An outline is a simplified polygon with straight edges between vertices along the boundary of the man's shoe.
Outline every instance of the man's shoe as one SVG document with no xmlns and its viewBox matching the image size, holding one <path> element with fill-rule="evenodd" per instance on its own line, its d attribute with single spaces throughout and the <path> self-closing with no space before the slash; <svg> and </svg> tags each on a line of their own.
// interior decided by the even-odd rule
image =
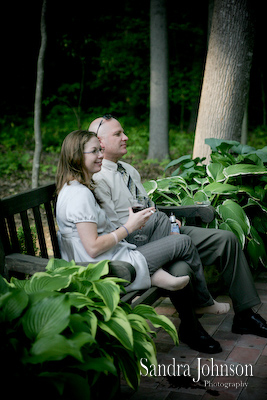
<svg viewBox="0 0 267 400">
<path fill-rule="evenodd" d="M 183 328 L 183 324 L 181 324 L 179 331 L 179 336 L 180 340 L 186 344 L 191 348 L 200 352 L 211 354 L 219 353 L 222 352 L 222 347 L 221 349 L 220 343 L 213 339 L 204 329 L 198 321 L 198 329 L 193 330 L 193 332 L 187 328 Z"/>
<path fill-rule="evenodd" d="M 113 261 L 109 261 L 109 272 L 108 276 L 113 276 L 118 277 L 124 279 L 129 282 L 122 283 L 123 286 L 127 286 L 135 280 L 136 276 L 136 271 L 134 267 L 129 263 L 123 261 L 115 260 Z"/>
<path fill-rule="evenodd" d="M 237 313 L 234 317 L 232 328 L 232 332 L 234 333 L 241 334 L 251 334 L 267 338 L 267 324 L 266 322 L 259 314 L 255 313 L 251 310 L 251 313 L 248 315 L 243 317 L 238 314 Z"/>
</svg>

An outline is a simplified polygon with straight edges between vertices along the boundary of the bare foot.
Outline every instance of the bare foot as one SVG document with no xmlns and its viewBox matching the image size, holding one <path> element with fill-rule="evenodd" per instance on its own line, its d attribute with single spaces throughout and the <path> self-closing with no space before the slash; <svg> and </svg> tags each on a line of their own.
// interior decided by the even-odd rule
<svg viewBox="0 0 267 400">
<path fill-rule="evenodd" d="M 202 314 L 206 313 L 210 314 L 214 314 L 218 315 L 227 313 L 230 309 L 230 304 L 228 303 L 219 303 L 214 300 L 214 304 L 210 306 L 198 308 L 195 310 L 197 314 Z"/>
</svg>

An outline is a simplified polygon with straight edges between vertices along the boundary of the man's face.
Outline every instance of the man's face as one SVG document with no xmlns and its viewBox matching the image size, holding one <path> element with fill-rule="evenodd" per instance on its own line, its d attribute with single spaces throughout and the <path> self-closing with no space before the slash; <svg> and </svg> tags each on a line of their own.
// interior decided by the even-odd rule
<svg viewBox="0 0 267 400">
<path fill-rule="evenodd" d="M 104 158 L 114 162 L 117 162 L 121 157 L 127 153 L 127 142 L 128 138 L 125 134 L 123 129 L 120 123 L 115 119 L 105 120 L 103 124 L 100 127 L 98 134 L 101 146 L 105 149 Z"/>
</svg>

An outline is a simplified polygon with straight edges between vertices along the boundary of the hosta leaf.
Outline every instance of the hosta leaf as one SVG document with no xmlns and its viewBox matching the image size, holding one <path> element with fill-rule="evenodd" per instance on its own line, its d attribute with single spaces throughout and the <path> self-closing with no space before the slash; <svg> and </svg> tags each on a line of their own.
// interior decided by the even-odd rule
<svg viewBox="0 0 267 400">
<path fill-rule="evenodd" d="M 160 191 L 170 191 L 170 186 L 180 186 L 184 188 L 187 188 L 187 184 L 183 177 L 178 176 L 174 176 L 176 177 L 169 177 L 157 180 L 157 190 Z"/>
<path fill-rule="evenodd" d="M 157 366 L 156 350 L 154 342 L 150 336 L 146 334 L 143 334 L 137 331 L 134 331 L 134 351 L 138 360 L 144 359 L 143 360 L 143 364 L 148 366 L 153 365 Z M 140 365 L 140 372 L 145 373 L 143 368 L 141 364 Z"/>
<path fill-rule="evenodd" d="M 186 162 L 189 160 L 191 160 L 191 155 L 184 155 L 177 159 L 172 161 L 166 166 L 164 171 L 165 171 L 169 168 L 178 164 Z"/>
<path fill-rule="evenodd" d="M 74 261 L 68 262 L 62 259 L 58 259 L 52 258 L 51 259 L 50 258 L 46 267 L 46 270 L 50 271 L 54 271 L 55 269 L 64 267 L 65 268 L 71 267 L 75 267 L 76 265 Z"/>
<path fill-rule="evenodd" d="M 143 333 L 149 332 L 150 330 L 148 323 L 147 324 L 146 319 L 139 315 L 132 313 L 127 316 L 132 328 L 133 329 Z"/>
<path fill-rule="evenodd" d="M 78 313 L 70 315 L 70 321 L 69 325 L 72 331 L 75 332 L 86 332 L 88 333 L 93 337 L 91 338 L 95 338 L 96 333 L 97 329 L 97 318 L 95 314 L 89 310 L 79 314 Z"/>
<path fill-rule="evenodd" d="M 26 293 L 32 293 L 39 292 L 43 290 L 49 291 L 60 290 L 64 288 L 68 287 L 71 279 L 69 276 L 65 276 L 57 275 L 52 276 L 45 272 L 37 272 L 32 276 L 30 280 L 26 281 L 26 284 L 24 285 L 24 289 Z"/>
<path fill-rule="evenodd" d="M 111 373 L 116 376 L 117 376 L 117 370 L 113 362 L 109 359 L 105 357 L 96 357 L 98 358 L 87 357 L 85 361 L 79 368 L 80 369 L 85 371 L 89 370 L 93 370 L 98 372 Z"/>
<path fill-rule="evenodd" d="M 132 389 L 137 390 L 139 385 L 140 379 L 140 370 L 138 362 L 136 362 L 136 357 L 133 352 L 128 351 L 120 346 L 121 347 L 117 346 L 115 349 L 116 354 L 118 357 L 118 361 L 119 367 L 122 373 L 124 378 L 127 383 Z"/>
<path fill-rule="evenodd" d="M 254 227 L 251 227 L 251 232 L 250 232 L 252 240 L 249 241 L 247 249 L 248 252 L 253 261 L 254 266 L 257 267 L 260 260 L 264 266 L 267 266 L 267 256 L 265 248 L 265 245 L 261 237 L 257 231 Z"/>
<path fill-rule="evenodd" d="M 141 304 L 134 307 L 133 311 L 134 313 L 142 316 L 150 321 L 156 328 L 160 327 L 164 329 L 171 337 L 176 345 L 179 343 L 178 338 L 177 331 L 174 325 L 166 316 L 157 314 L 157 312 L 150 306 L 143 304 Z"/>
<path fill-rule="evenodd" d="M 263 212 L 266 213 L 267 213 L 267 208 L 264 206 L 259 202 L 254 199 L 250 199 L 252 198 L 248 199 L 247 205 L 244 206 L 244 208 L 252 206 L 256 206 L 260 207 Z"/>
<path fill-rule="evenodd" d="M 246 175 L 257 174 L 255 175 L 267 174 L 267 169 L 263 166 L 256 165 L 250 164 L 238 164 L 234 165 L 231 165 L 227 167 L 223 170 L 223 174 L 224 174 L 226 178 L 242 175 Z"/>
<path fill-rule="evenodd" d="M 222 171 L 223 171 L 223 167 L 222 164 L 218 163 L 210 163 L 206 168 L 207 175 L 211 177 L 213 180 L 217 182 L 225 180 L 225 177 Z"/>
<path fill-rule="evenodd" d="M 149 180 L 151 181 L 147 181 L 143 183 L 143 185 L 148 195 L 152 194 L 157 188 L 157 182 L 154 180 Z"/>
<path fill-rule="evenodd" d="M 33 357 L 26 360 L 29 362 L 34 363 L 41 363 L 46 361 L 57 360 L 61 360 L 67 356 L 70 355 L 82 362 L 83 360 L 81 349 L 86 343 L 92 343 L 92 338 L 90 334 L 83 332 L 79 333 L 75 334 L 69 339 L 62 335 L 58 334 L 50 336 L 49 335 L 42 337 L 35 342 L 32 347 L 30 352 Z"/>
<path fill-rule="evenodd" d="M 80 309 L 87 306 L 94 306 L 94 301 L 87 296 L 81 293 L 77 292 L 70 292 L 69 294 L 68 292 L 70 303 L 70 304 L 78 309 Z"/>
<path fill-rule="evenodd" d="M 29 299 L 27 294 L 23 290 L 19 289 L 14 289 L 9 292 L 7 292 L 4 294 L 0 296 L 0 322 L 4 320 L 11 321 L 14 319 L 18 318 L 26 307 Z"/>
<path fill-rule="evenodd" d="M 40 338 L 43 336 L 55 335 L 62 332 L 67 326 L 69 322 L 70 310 L 70 303 L 66 295 L 61 294 L 57 296 L 49 297 L 43 299 L 39 302 L 34 304 L 30 307 L 22 318 L 22 322 L 25 333 L 27 337 L 31 339 Z"/>
<path fill-rule="evenodd" d="M 124 311 L 118 307 L 108 321 L 103 322 L 99 320 L 98 324 L 101 329 L 107 332 L 111 335 L 117 338 L 119 341 L 126 349 L 133 350 L 133 335 L 131 326 Z"/>
<path fill-rule="evenodd" d="M 101 280 L 97 282 L 93 282 L 93 286 L 95 293 L 97 293 L 105 304 L 110 310 L 112 314 L 113 312 L 117 306 L 120 300 L 120 286 L 111 281 Z"/>
<path fill-rule="evenodd" d="M 235 220 L 241 227 L 245 235 L 248 235 L 250 231 L 250 223 L 248 218 L 246 214 L 241 206 L 235 202 L 231 200 L 226 200 L 223 204 L 218 206 L 216 210 L 219 214 L 225 223 L 228 219 Z"/>
<path fill-rule="evenodd" d="M 213 182 L 209 184 L 203 189 L 205 193 L 220 194 L 226 195 L 236 193 L 238 192 L 238 186 L 216 182 Z"/>
<path fill-rule="evenodd" d="M 103 275 L 107 275 L 109 271 L 109 267 L 108 260 L 103 260 L 95 264 L 89 264 L 85 269 L 80 272 L 79 276 L 86 279 L 91 282 L 94 281 L 99 280 Z"/>
<path fill-rule="evenodd" d="M 199 191 L 195 193 L 193 198 L 195 203 L 204 203 L 208 201 L 208 197 L 206 193 L 204 191 L 200 190 Z"/>
<path fill-rule="evenodd" d="M 243 248 L 244 248 L 246 237 L 243 230 L 237 221 L 236 221 L 232 219 L 228 218 L 226 221 L 219 225 L 219 228 L 223 230 L 227 230 L 232 232 L 236 235 L 239 240 L 242 247 Z"/>
<path fill-rule="evenodd" d="M 202 186 L 202 188 L 205 184 L 209 183 L 209 181 L 208 177 L 202 178 L 195 176 L 193 179 L 197 184 Z"/>
</svg>

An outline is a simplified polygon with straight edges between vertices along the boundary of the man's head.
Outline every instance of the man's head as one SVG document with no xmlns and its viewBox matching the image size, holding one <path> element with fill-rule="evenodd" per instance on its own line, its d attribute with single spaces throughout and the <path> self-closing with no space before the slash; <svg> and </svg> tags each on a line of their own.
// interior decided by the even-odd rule
<svg viewBox="0 0 267 400">
<path fill-rule="evenodd" d="M 127 142 L 128 138 L 125 134 L 123 129 L 121 125 L 117 119 L 108 114 L 102 117 L 96 119 L 90 124 L 89 129 L 90 132 L 95 132 L 100 140 L 101 147 L 105 149 L 104 158 L 111 161 L 116 162 L 124 155 L 127 153 Z"/>
</svg>

